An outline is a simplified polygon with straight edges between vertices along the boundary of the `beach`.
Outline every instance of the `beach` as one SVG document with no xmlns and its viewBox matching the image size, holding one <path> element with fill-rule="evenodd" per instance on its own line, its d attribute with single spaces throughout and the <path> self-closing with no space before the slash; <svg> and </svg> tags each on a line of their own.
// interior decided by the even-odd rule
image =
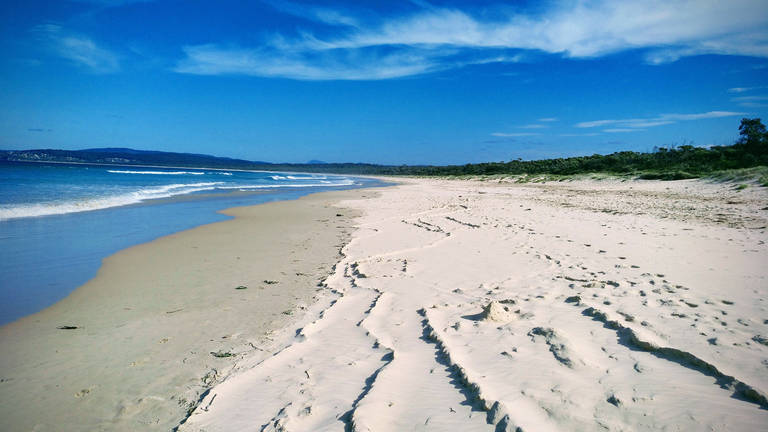
<svg viewBox="0 0 768 432">
<path fill-rule="evenodd" d="M 1 3 L 0 139 L 0 432 L 160 431 L 183 432 L 541 432 L 768 431 L 768 89 L 768 0 L 570 1 L 266 1 L 34 0 Z"/>
<path fill-rule="evenodd" d="M 199 227 L 121 251 L 105 260 L 96 278 L 50 308 L 1 328 L 0 429 L 7 430 L 149 430 L 216 431 L 588 430 L 761 430 L 768 422 L 768 245 L 768 193 L 765 188 L 695 180 L 667 182 L 606 179 L 517 184 L 514 178 L 482 180 L 397 179 L 398 186 L 314 194 L 300 199 L 226 210 L 235 219 Z"/>
<path fill-rule="evenodd" d="M 105 259 L 96 277 L 50 308 L 0 327 L 0 343 L 3 347 L 0 364 L 0 429 L 5 431 L 148 430 L 169 430 L 177 426 L 205 390 L 223 378 L 235 363 L 250 353 L 273 347 L 272 332 L 297 321 L 302 315 L 302 309 L 314 304 L 318 284 L 339 259 L 339 249 L 351 235 L 353 211 L 342 211 L 332 204 L 341 198 L 369 196 L 370 190 L 326 192 L 301 198 L 223 211 L 234 219 L 198 227 L 120 251 Z"/>
<path fill-rule="evenodd" d="M 312 323 L 284 333 L 292 340 L 280 351 L 241 362 L 228 379 L 212 388 L 181 429 L 189 431 L 257 430 L 266 431 L 351 430 L 359 431 L 450 430 L 516 431 L 557 430 L 761 430 L 767 423 L 768 358 L 766 208 L 766 190 L 753 184 L 747 187 L 694 180 L 672 182 L 603 180 L 518 184 L 510 181 L 403 180 L 404 184 L 382 190 L 376 199 L 342 201 L 340 205 L 360 212 L 356 230 L 333 274 L 324 282 L 333 305 L 316 314 Z"/>
</svg>

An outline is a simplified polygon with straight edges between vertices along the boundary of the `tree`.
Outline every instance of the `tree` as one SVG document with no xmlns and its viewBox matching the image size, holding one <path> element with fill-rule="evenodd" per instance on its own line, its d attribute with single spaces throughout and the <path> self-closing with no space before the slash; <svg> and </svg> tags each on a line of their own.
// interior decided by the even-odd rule
<svg viewBox="0 0 768 432">
<path fill-rule="evenodd" d="M 741 137 L 737 143 L 745 145 L 748 151 L 758 153 L 767 151 L 768 145 L 768 133 L 760 118 L 749 119 L 743 118 L 739 127 Z"/>
</svg>

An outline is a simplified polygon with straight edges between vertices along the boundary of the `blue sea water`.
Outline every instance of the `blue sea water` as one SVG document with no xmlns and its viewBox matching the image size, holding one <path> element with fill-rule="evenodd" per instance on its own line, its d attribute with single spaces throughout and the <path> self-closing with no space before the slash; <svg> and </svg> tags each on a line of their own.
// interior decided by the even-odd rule
<svg viewBox="0 0 768 432">
<path fill-rule="evenodd" d="M 329 175 L 199 169 L 184 169 L 0 162 L 0 325 L 43 309 L 61 299 L 95 275 L 103 258 L 125 248 L 176 232 L 204 224 L 229 219 L 216 211 L 231 207 L 256 204 L 271 201 L 293 199 L 317 191 L 377 186 L 382 183 L 369 179 Z"/>
</svg>

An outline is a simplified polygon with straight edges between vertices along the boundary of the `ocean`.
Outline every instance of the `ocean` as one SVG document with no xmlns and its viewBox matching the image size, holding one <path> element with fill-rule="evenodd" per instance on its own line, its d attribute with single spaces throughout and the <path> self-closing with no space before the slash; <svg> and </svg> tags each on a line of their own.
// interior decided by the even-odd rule
<svg viewBox="0 0 768 432">
<path fill-rule="evenodd" d="M 377 186 L 382 184 L 376 180 L 333 175 L 199 169 L 0 162 L 0 325 L 49 307 L 95 276 L 102 259 L 122 249 L 203 224 L 230 219 L 216 211 L 227 208 L 295 198 L 314 192 Z"/>
</svg>

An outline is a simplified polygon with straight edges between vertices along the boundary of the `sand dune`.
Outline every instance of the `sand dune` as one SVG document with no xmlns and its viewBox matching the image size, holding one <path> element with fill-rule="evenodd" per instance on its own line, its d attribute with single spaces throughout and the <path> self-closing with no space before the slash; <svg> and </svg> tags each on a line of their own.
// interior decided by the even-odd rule
<svg viewBox="0 0 768 432">
<path fill-rule="evenodd" d="M 768 315 L 765 302 L 768 293 L 767 192 L 758 186 L 739 191 L 731 186 L 698 182 L 574 182 L 526 185 L 497 182 L 419 180 L 382 190 L 380 198 L 340 203 L 363 212 L 354 235 L 325 285 L 324 297 L 310 312 L 313 321 L 299 330 L 285 330 L 288 346 L 269 357 L 242 362 L 230 378 L 212 389 L 181 430 L 268 430 L 293 431 L 322 430 L 393 431 L 416 430 L 760 430 L 768 423 Z"/>
</svg>

